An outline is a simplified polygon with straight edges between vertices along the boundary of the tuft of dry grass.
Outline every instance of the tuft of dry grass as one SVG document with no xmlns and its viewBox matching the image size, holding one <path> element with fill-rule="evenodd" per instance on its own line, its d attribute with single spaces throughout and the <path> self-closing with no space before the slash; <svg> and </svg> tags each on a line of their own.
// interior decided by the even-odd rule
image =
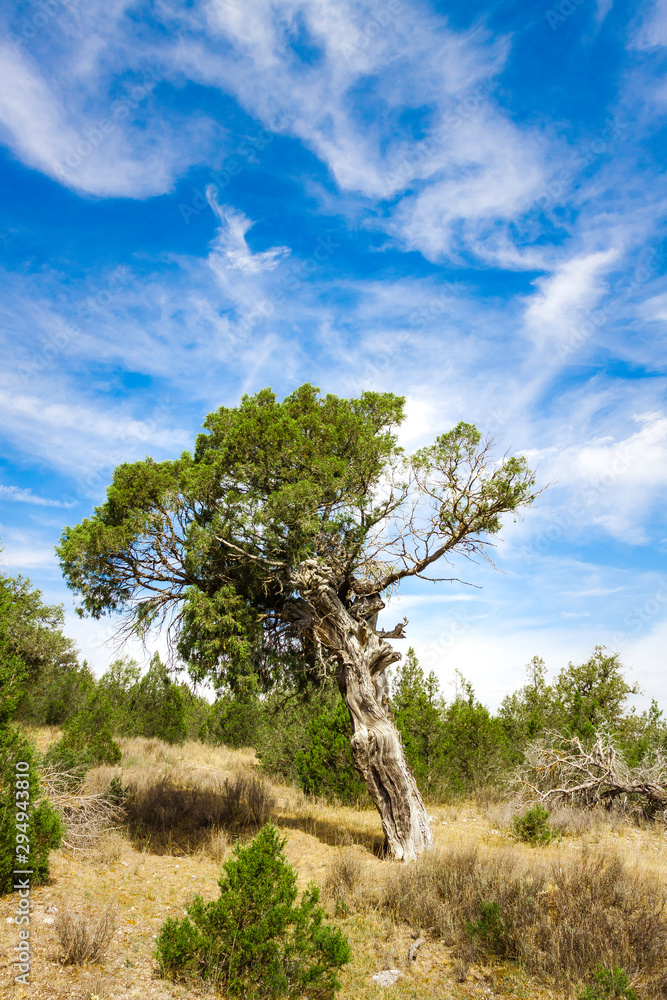
<svg viewBox="0 0 667 1000">
<path fill-rule="evenodd" d="M 79 965 L 85 962 L 101 962 L 116 928 L 116 906 L 110 903 L 100 910 L 88 906 L 81 908 L 67 908 L 61 911 L 56 918 L 55 929 L 60 945 L 59 961 L 65 965 Z"/>
<path fill-rule="evenodd" d="M 203 846 L 203 852 L 215 862 L 221 864 L 226 858 L 229 852 L 230 846 L 230 838 L 224 829 L 217 829 L 212 832 Z"/>
<path fill-rule="evenodd" d="M 326 870 L 323 886 L 323 895 L 334 902 L 338 912 L 347 910 L 351 904 L 357 903 L 354 897 L 364 878 L 366 866 L 358 852 L 353 849 L 345 848 L 337 852 L 331 859 Z"/>
</svg>

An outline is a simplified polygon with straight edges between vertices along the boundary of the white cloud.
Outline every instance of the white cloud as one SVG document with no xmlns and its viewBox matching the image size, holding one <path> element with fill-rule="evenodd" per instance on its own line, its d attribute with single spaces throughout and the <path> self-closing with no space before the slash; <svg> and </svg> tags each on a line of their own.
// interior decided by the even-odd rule
<svg viewBox="0 0 667 1000">
<path fill-rule="evenodd" d="M 631 41 L 631 46 L 640 49 L 649 49 L 667 45 L 667 0 L 653 0 L 641 22 L 639 28 Z"/>
<path fill-rule="evenodd" d="M 14 393 L 0 386 L 0 415 L 4 436 L 20 447 L 26 454 L 45 460 L 52 466 L 67 471 L 75 477 L 81 490 L 92 484 L 89 478 L 95 469 L 106 469 L 108 475 L 116 464 L 136 458 L 143 458 L 148 447 L 174 455 L 192 443 L 189 434 L 166 427 L 168 412 L 163 409 L 158 420 L 133 420 L 120 406 L 110 407 L 108 400 L 95 406 L 78 399 L 65 402 L 59 398 Z"/>
<path fill-rule="evenodd" d="M 221 261 L 224 266 L 250 274 L 266 270 L 274 270 L 284 258 L 290 254 L 290 249 L 284 246 L 274 247 L 262 252 L 252 253 L 244 236 L 253 224 L 245 215 L 228 206 L 220 206 L 217 201 L 216 190 L 210 185 L 206 193 L 209 204 L 222 224 L 212 244 L 213 256 L 208 260 L 217 271 Z"/>
<path fill-rule="evenodd" d="M 48 67 L 10 43 L 0 43 L 0 60 L 4 68 L 0 81 L 0 137 L 26 163 L 74 190 L 103 196 L 146 197 L 170 190 L 176 177 L 193 163 L 205 158 L 213 141 L 222 137 L 220 128 L 200 115 L 181 116 L 172 112 L 167 121 L 154 106 L 152 94 L 160 79 L 158 71 L 152 65 L 135 74 L 119 89 L 112 73 L 101 78 L 99 67 L 90 66 L 83 80 L 71 72 L 70 62 L 49 61 Z M 127 72 L 128 66 L 121 66 L 120 73 Z"/>
<path fill-rule="evenodd" d="M 591 320 L 592 313 L 605 291 L 603 278 L 618 258 L 618 250 L 610 250 L 580 254 L 560 264 L 552 275 L 537 280 L 537 293 L 526 300 L 525 325 L 532 338 L 540 344 L 566 345 L 571 341 L 575 345 L 581 323 L 586 319 Z"/>
<path fill-rule="evenodd" d="M 29 489 L 24 489 L 14 486 L 8 486 L 0 485 L 0 501 L 20 502 L 39 506 L 68 508 L 76 505 L 71 501 L 65 501 L 46 498 L 36 495 Z"/>
<path fill-rule="evenodd" d="M 540 466 L 540 481 L 553 483 L 542 502 L 531 514 L 531 524 L 524 525 L 519 534 L 531 533 L 541 539 L 556 539 L 589 531 L 591 527 L 600 528 L 610 536 L 628 544 L 647 544 L 653 540 L 652 513 L 663 506 L 667 484 L 667 417 L 659 411 L 633 415 L 639 429 L 623 437 L 610 435 L 561 446 L 556 445 L 526 452 L 529 464 Z"/>
<path fill-rule="evenodd" d="M 520 215 L 545 184 L 544 141 L 529 129 L 516 127 L 495 102 L 492 80 L 506 62 L 510 43 L 481 29 L 456 32 L 426 3 L 389 2 L 381 8 L 356 0 L 247 0 L 241 5 L 213 0 L 190 6 L 164 1 L 158 9 L 159 26 L 169 25 L 170 35 L 146 31 L 138 45 L 135 22 L 127 16 L 128 4 L 121 1 L 102 10 L 91 9 L 53 20 L 51 47 L 40 37 L 28 48 L 6 48 L 8 70 L 0 94 L 0 119 L 12 149 L 26 162 L 75 189 L 97 194 L 145 197 L 170 190 L 176 177 L 192 164 L 220 158 L 226 135 L 224 126 L 195 113 L 181 119 L 171 106 L 166 116 L 155 90 L 160 85 L 180 87 L 189 80 L 233 94 L 244 108 L 268 128 L 299 137 L 329 168 L 341 191 L 351 194 L 350 212 L 368 211 L 368 200 L 394 198 L 411 189 L 386 222 L 398 242 L 436 259 L 452 252 L 455 229 L 474 253 L 498 241 L 493 222 Z M 314 56 L 307 61 L 298 56 L 299 43 L 310 47 Z"/>
</svg>

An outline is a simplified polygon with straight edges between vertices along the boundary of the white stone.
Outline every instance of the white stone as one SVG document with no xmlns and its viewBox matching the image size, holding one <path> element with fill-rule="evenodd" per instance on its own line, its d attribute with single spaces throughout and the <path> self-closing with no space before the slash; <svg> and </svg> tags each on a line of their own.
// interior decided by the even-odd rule
<svg viewBox="0 0 667 1000">
<path fill-rule="evenodd" d="M 372 977 L 372 981 L 382 986 L 390 986 L 395 984 L 400 979 L 406 978 L 400 970 L 394 969 L 390 969 L 377 973 Z"/>
</svg>

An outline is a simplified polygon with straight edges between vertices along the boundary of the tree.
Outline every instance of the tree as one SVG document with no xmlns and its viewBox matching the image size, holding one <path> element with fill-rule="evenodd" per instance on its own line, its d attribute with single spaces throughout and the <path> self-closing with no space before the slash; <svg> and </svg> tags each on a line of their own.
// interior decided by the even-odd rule
<svg viewBox="0 0 667 1000">
<path fill-rule="evenodd" d="M 187 732 L 185 721 L 185 702 L 183 694 L 178 685 L 172 682 L 166 667 L 156 652 L 151 659 L 148 671 L 130 690 L 128 700 L 128 710 L 132 723 L 132 734 L 151 738 L 158 738 L 170 743 L 180 744 L 184 742 Z"/>
<path fill-rule="evenodd" d="M 457 794 L 468 793 L 491 782 L 497 774 L 499 759 L 505 752 L 505 734 L 501 723 L 477 700 L 471 684 L 457 671 L 457 693 L 454 701 L 447 706 L 443 714 L 443 768 L 449 788 Z"/>
<path fill-rule="evenodd" d="M 522 457 L 492 458 L 492 445 L 470 424 L 462 423 L 410 457 L 398 445 L 394 430 L 404 417 L 404 399 L 389 393 L 364 392 L 358 399 L 341 399 L 304 384 L 280 403 L 270 388 L 243 399 L 237 408 L 222 407 L 208 416 L 193 452 L 159 464 L 150 459 L 117 467 L 104 504 L 77 526 L 64 531 L 58 551 L 66 580 L 81 596 L 81 612 L 97 617 L 112 612 L 121 613 L 125 631 L 142 633 L 164 624 L 195 679 L 211 675 L 218 686 L 256 670 L 264 681 L 281 664 L 299 663 L 313 679 L 334 672 L 351 717 L 353 757 L 381 816 L 389 850 L 397 858 L 411 859 L 433 842 L 427 814 L 388 710 L 386 669 L 401 657 L 386 640 L 404 636 L 405 622 L 386 632 L 377 626 L 386 593 L 410 576 L 425 577 L 428 569 L 457 552 L 470 558 L 485 556 L 504 514 L 524 507 L 534 500 L 534 479 Z"/>
<path fill-rule="evenodd" d="M 608 654 L 603 646 L 597 645 L 589 659 L 581 665 L 570 664 L 560 672 L 554 685 L 554 691 L 561 716 L 560 727 L 573 735 L 588 739 L 593 738 L 598 729 L 606 727 L 617 731 L 622 724 L 626 703 L 629 695 L 641 694 L 638 684 L 631 685 L 626 682 L 618 654 Z"/>
<path fill-rule="evenodd" d="M 406 756 L 420 787 L 430 793 L 442 782 L 443 754 L 443 723 L 444 701 L 441 695 L 437 678 L 433 671 L 426 677 L 411 646 L 405 660 L 398 669 L 396 677 L 392 681 L 393 694 L 392 705 L 395 721 L 402 738 Z"/>
<path fill-rule="evenodd" d="M 528 683 L 517 691 L 506 696 L 501 704 L 498 715 L 506 735 L 509 750 L 518 759 L 528 742 L 532 741 L 549 726 L 555 727 L 556 696 L 552 687 L 546 683 L 546 667 L 542 658 L 534 656 L 527 666 Z"/>
</svg>

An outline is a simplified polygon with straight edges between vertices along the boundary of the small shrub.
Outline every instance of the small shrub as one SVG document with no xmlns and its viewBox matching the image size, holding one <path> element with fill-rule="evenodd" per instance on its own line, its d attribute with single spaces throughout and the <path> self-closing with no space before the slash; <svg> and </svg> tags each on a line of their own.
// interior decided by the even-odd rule
<svg viewBox="0 0 667 1000">
<path fill-rule="evenodd" d="M 273 824 L 266 824 L 251 844 L 244 847 L 237 843 L 233 857 L 223 864 L 219 884 L 221 893 L 219 899 L 206 903 L 198 895 L 187 909 L 188 916 L 181 920 L 169 919 L 163 926 L 156 944 L 156 955 L 161 975 L 176 979 L 203 978 L 221 986 L 229 997 L 240 997 L 257 1000 L 279 997 L 298 998 L 306 992 L 329 999 L 339 986 L 335 971 L 350 960 L 350 947 L 341 932 L 322 925 L 323 911 L 318 905 L 319 889 L 313 885 L 306 889 L 297 905 L 296 873 L 284 858 L 284 843 Z"/>
<path fill-rule="evenodd" d="M 496 902 L 481 901 L 478 906 L 480 917 L 475 921 L 465 921 L 465 932 L 474 942 L 479 941 L 487 953 L 510 958 L 513 952 L 509 924 L 500 905 Z"/>
<path fill-rule="evenodd" d="M 329 864 L 325 876 L 323 888 L 325 896 L 334 902 L 336 915 L 346 915 L 350 908 L 349 903 L 363 877 L 364 871 L 364 866 L 360 858 L 354 851 L 344 850 L 337 853 Z"/>
<path fill-rule="evenodd" d="M 595 984 L 588 985 L 579 995 L 578 1000 L 637 1000 L 637 995 L 635 989 L 631 987 L 630 982 L 624 970 L 618 966 L 613 969 L 608 969 L 598 964 L 593 977 Z"/>
<path fill-rule="evenodd" d="M 130 787 L 123 784 L 120 775 L 114 775 L 109 782 L 104 791 L 104 795 L 113 806 L 119 809 L 124 809 L 128 801 L 130 794 Z"/>
<path fill-rule="evenodd" d="M 62 964 L 81 964 L 86 961 L 100 962 L 113 935 L 116 924 L 116 911 L 114 905 L 110 903 L 100 910 L 95 910 L 89 907 L 82 910 L 66 908 L 56 917 L 55 928 L 60 945 L 60 953 L 59 958 Z"/>
<path fill-rule="evenodd" d="M 221 795 L 221 804 L 224 820 L 224 825 L 234 827 L 263 826 L 267 821 L 274 804 L 274 799 L 267 784 L 255 776 L 248 777 L 243 775 L 238 775 L 233 780 L 225 779 Z"/>
<path fill-rule="evenodd" d="M 514 816 L 512 825 L 514 834 L 517 838 L 534 846 L 548 844 L 554 839 L 554 832 L 549 823 L 550 813 L 541 804 L 536 804 L 525 812 L 522 816 L 518 814 Z"/>
</svg>

